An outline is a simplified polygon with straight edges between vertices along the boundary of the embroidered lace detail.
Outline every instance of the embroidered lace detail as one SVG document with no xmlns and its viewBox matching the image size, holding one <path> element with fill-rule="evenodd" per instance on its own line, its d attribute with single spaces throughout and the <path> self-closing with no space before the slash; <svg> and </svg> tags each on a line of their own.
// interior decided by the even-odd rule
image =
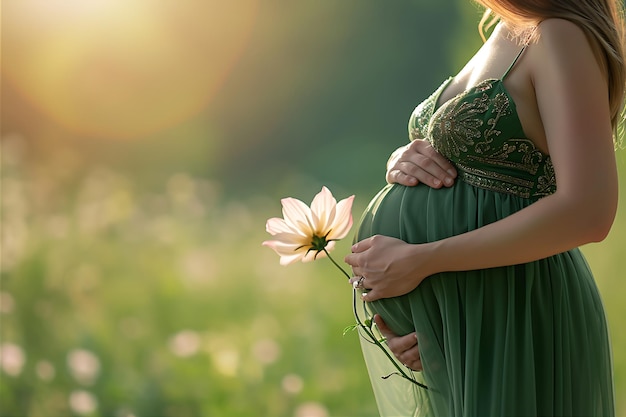
<svg viewBox="0 0 626 417">
<path fill-rule="evenodd" d="M 511 176 L 492 171 L 488 171 L 457 164 L 459 178 L 464 181 L 472 185 L 482 188 L 494 191 L 512 194 L 525 198 L 531 198 L 533 186 L 533 181 L 528 181 Z"/>
<path fill-rule="evenodd" d="M 556 189 L 556 178 L 550 157 L 537 149 L 533 142 L 526 138 L 511 98 L 502 84 L 501 80 L 491 79 L 482 82 L 442 104 L 440 108 L 435 109 L 437 99 L 446 82 L 416 109 L 409 124 L 411 140 L 424 137 L 431 141 L 433 147 L 457 166 L 460 179 L 477 187 L 516 195 L 525 198 L 539 198 L 552 194 Z"/>
<path fill-rule="evenodd" d="M 546 162 L 542 168 L 542 174 L 537 180 L 537 190 L 535 194 L 537 196 L 546 196 L 552 194 L 556 191 L 556 178 L 553 165 L 550 158 L 548 157 Z"/>
<path fill-rule="evenodd" d="M 458 106 L 450 106 L 446 105 L 437 113 L 437 117 L 433 117 L 430 131 L 431 137 L 440 139 L 436 142 L 433 142 L 433 146 L 442 154 L 449 157 L 450 155 L 458 157 L 463 153 L 467 153 L 471 146 L 475 145 L 475 141 L 482 137 L 482 127 L 484 122 L 482 118 L 477 116 L 482 114 L 488 110 L 489 102 L 489 97 L 485 94 L 470 101 L 461 102 Z"/>
<path fill-rule="evenodd" d="M 422 139 L 426 138 L 426 134 L 429 122 L 435 109 L 436 103 L 439 96 L 450 80 L 449 78 L 442 83 L 438 89 L 419 105 L 415 109 L 409 121 L 409 135 L 411 140 Z"/>
</svg>

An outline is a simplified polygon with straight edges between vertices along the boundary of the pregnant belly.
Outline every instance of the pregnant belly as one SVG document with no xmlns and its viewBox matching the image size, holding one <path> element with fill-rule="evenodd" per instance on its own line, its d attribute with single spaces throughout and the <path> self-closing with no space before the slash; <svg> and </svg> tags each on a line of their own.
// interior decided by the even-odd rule
<svg viewBox="0 0 626 417">
<path fill-rule="evenodd" d="M 376 234 L 395 237 L 410 243 L 423 243 L 435 241 L 470 231 L 508 216 L 533 203 L 533 201 L 512 195 L 478 188 L 458 180 L 453 187 L 448 188 L 434 189 L 422 184 L 411 187 L 394 184 L 385 186 L 371 201 L 363 214 L 357 231 L 356 240 L 361 240 Z"/>
<path fill-rule="evenodd" d="M 425 185 L 410 187 L 395 184 L 386 186 L 373 198 L 363 214 L 357 233 L 356 240 L 361 240 L 376 234 L 394 237 L 413 244 L 430 242 L 467 232 L 498 220 L 511 214 L 528 205 L 530 201 L 515 196 L 482 189 L 458 181 L 452 188 L 433 189 Z M 437 276 L 426 278 L 418 288 L 403 296 L 380 300 L 368 304 L 373 313 L 379 313 L 397 334 L 405 334 L 413 331 L 416 324 L 415 308 L 432 302 L 432 280 L 441 279 Z"/>
<path fill-rule="evenodd" d="M 356 239 L 358 241 L 377 234 L 398 238 L 409 243 L 423 243 L 444 238 L 467 230 L 467 221 L 461 221 L 457 220 L 454 212 L 458 210 L 458 200 L 455 196 L 455 188 L 433 189 L 422 184 L 412 187 L 393 184 L 385 187 L 373 198 L 363 214 L 358 229 Z"/>
</svg>

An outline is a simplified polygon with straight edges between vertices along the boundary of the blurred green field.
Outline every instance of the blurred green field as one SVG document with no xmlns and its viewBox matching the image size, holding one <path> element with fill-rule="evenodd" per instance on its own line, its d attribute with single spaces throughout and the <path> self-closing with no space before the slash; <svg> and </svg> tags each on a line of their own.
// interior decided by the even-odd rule
<svg viewBox="0 0 626 417">
<path fill-rule="evenodd" d="M 264 220 L 279 213 L 279 203 L 260 194 L 241 201 L 222 202 L 220 185 L 183 174 L 172 176 L 161 192 L 141 193 L 129 179 L 105 167 L 71 173 L 71 163 L 61 159 L 27 171 L 21 162 L 19 137 L 2 142 L 2 223 L 3 227 L 1 311 L 2 369 L 0 384 L 0 416 L 66 416 L 73 415 L 129 417 L 158 416 L 312 416 L 373 416 L 377 414 L 355 334 L 342 335 L 342 328 L 352 323 L 349 286 L 327 260 L 281 268 L 274 252 L 259 245 L 265 239 Z M 615 226 L 606 242 L 584 248 L 597 275 L 605 301 L 613 335 L 617 393 L 626 392 L 626 339 L 622 331 L 626 309 L 622 300 L 626 285 L 623 279 L 626 214 L 623 202 Z M 83 177 L 72 193 L 67 192 L 67 178 Z M 624 395 L 618 395 L 620 417 L 625 415 Z M 357 196 L 356 214 L 366 202 L 367 196 Z M 346 253 L 347 242 L 342 242 L 335 253 Z M 620 153 L 622 173 L 625 167 Z"/>
<path fill-rule="evenodd" d="M 182 175 L 173 177 L 161 194 L 137 195 L 128 179 L 105 169 L 89 171 L 72 196 L 57 191 L 64 167 L 41 167 L 41 171 L 27 176 L 8 149 L 13 143 L 3 143 L 3 268 L 1 301 L 2 321 L 2 379 L 0 383 L 0 416 L 56 416 L 79 415 L 112 416 L 287 416 L 318 408 L 319 413 L 373 415 L 373 405 L 363 393 L 367 386 L 364 369 L 360 365 L 356 336 L 342 338 L 342 329 L 350 323 L 350 286 L 325 266 L 280 268 L 274 254 L 259 245 L 264 237 L 264 220 L 276 206 L 261 198 L 221 205 L 218 186 Z"/>
</svg>

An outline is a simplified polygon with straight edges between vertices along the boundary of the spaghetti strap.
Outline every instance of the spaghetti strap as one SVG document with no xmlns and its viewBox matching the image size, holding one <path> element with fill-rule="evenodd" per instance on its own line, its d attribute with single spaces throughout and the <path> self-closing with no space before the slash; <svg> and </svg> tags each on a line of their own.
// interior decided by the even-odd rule
<svg viewBox="0 0 626 417">
<path fill-rule="evenodd" d="M 515 65 L 525 50 L 527 46 L 528 45 L 524 45 L 517 55 L 513 62 L 511 64 L 501 78 L 501 80 L 504 80 L 505 78 Z"/>
</svg>

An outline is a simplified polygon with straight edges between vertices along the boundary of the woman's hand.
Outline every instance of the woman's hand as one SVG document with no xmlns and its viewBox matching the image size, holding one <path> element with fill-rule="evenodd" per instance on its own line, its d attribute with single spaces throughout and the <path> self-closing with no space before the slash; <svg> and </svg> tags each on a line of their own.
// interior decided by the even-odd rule
<svg viewBox="0 0 626 417">
<path fill-rule="evenodd" d="M 427 140 L 418 139 L 413 141 L 406 145 L 399 148 L 393 152 L 387 163 L 387 168 L 386 179 L 388 183 L 398 183 L 407 186 L 415 186 L 421 182 L 433 188 L 439 188 L 443 185 L 448 187 L 452 185 L 457 175 L 456 171 L 452 165 L 447 159 L 437 152 Z"/>
<path fill-rule="evenodd" d="M 351 266 L 355 276 L 349 280 L 351 284 L 358 283 L 369 291 L 363 294 L 363 300 L 368 302 L 383 298 L 388 298 L 405 294 L 411 291 L 419 285 L 424 278 L 438 271 L 433 271 L 429 261 L 431 257 L 428 251 L 430 246 L 426 244 L 418 245 L 409 244 L 399 239 L 380 235 L 376 235 L 363 240 L 352 246 L 352 253 L 345 257 L 345 262 Z"/>
<path fill-rule="evenodd" d="M 387 345 L 396 358 L 403 364 L 410 369 L 414 371 L 422 371 L 423 369 L 417 341 L 417 337 L 415 332 L 409 334 L 404 336 L 398 336 L 389 329 L 379 314 L 375 314 L 374 320 L 382 336 L 385 337 Z"/>
</svg>

